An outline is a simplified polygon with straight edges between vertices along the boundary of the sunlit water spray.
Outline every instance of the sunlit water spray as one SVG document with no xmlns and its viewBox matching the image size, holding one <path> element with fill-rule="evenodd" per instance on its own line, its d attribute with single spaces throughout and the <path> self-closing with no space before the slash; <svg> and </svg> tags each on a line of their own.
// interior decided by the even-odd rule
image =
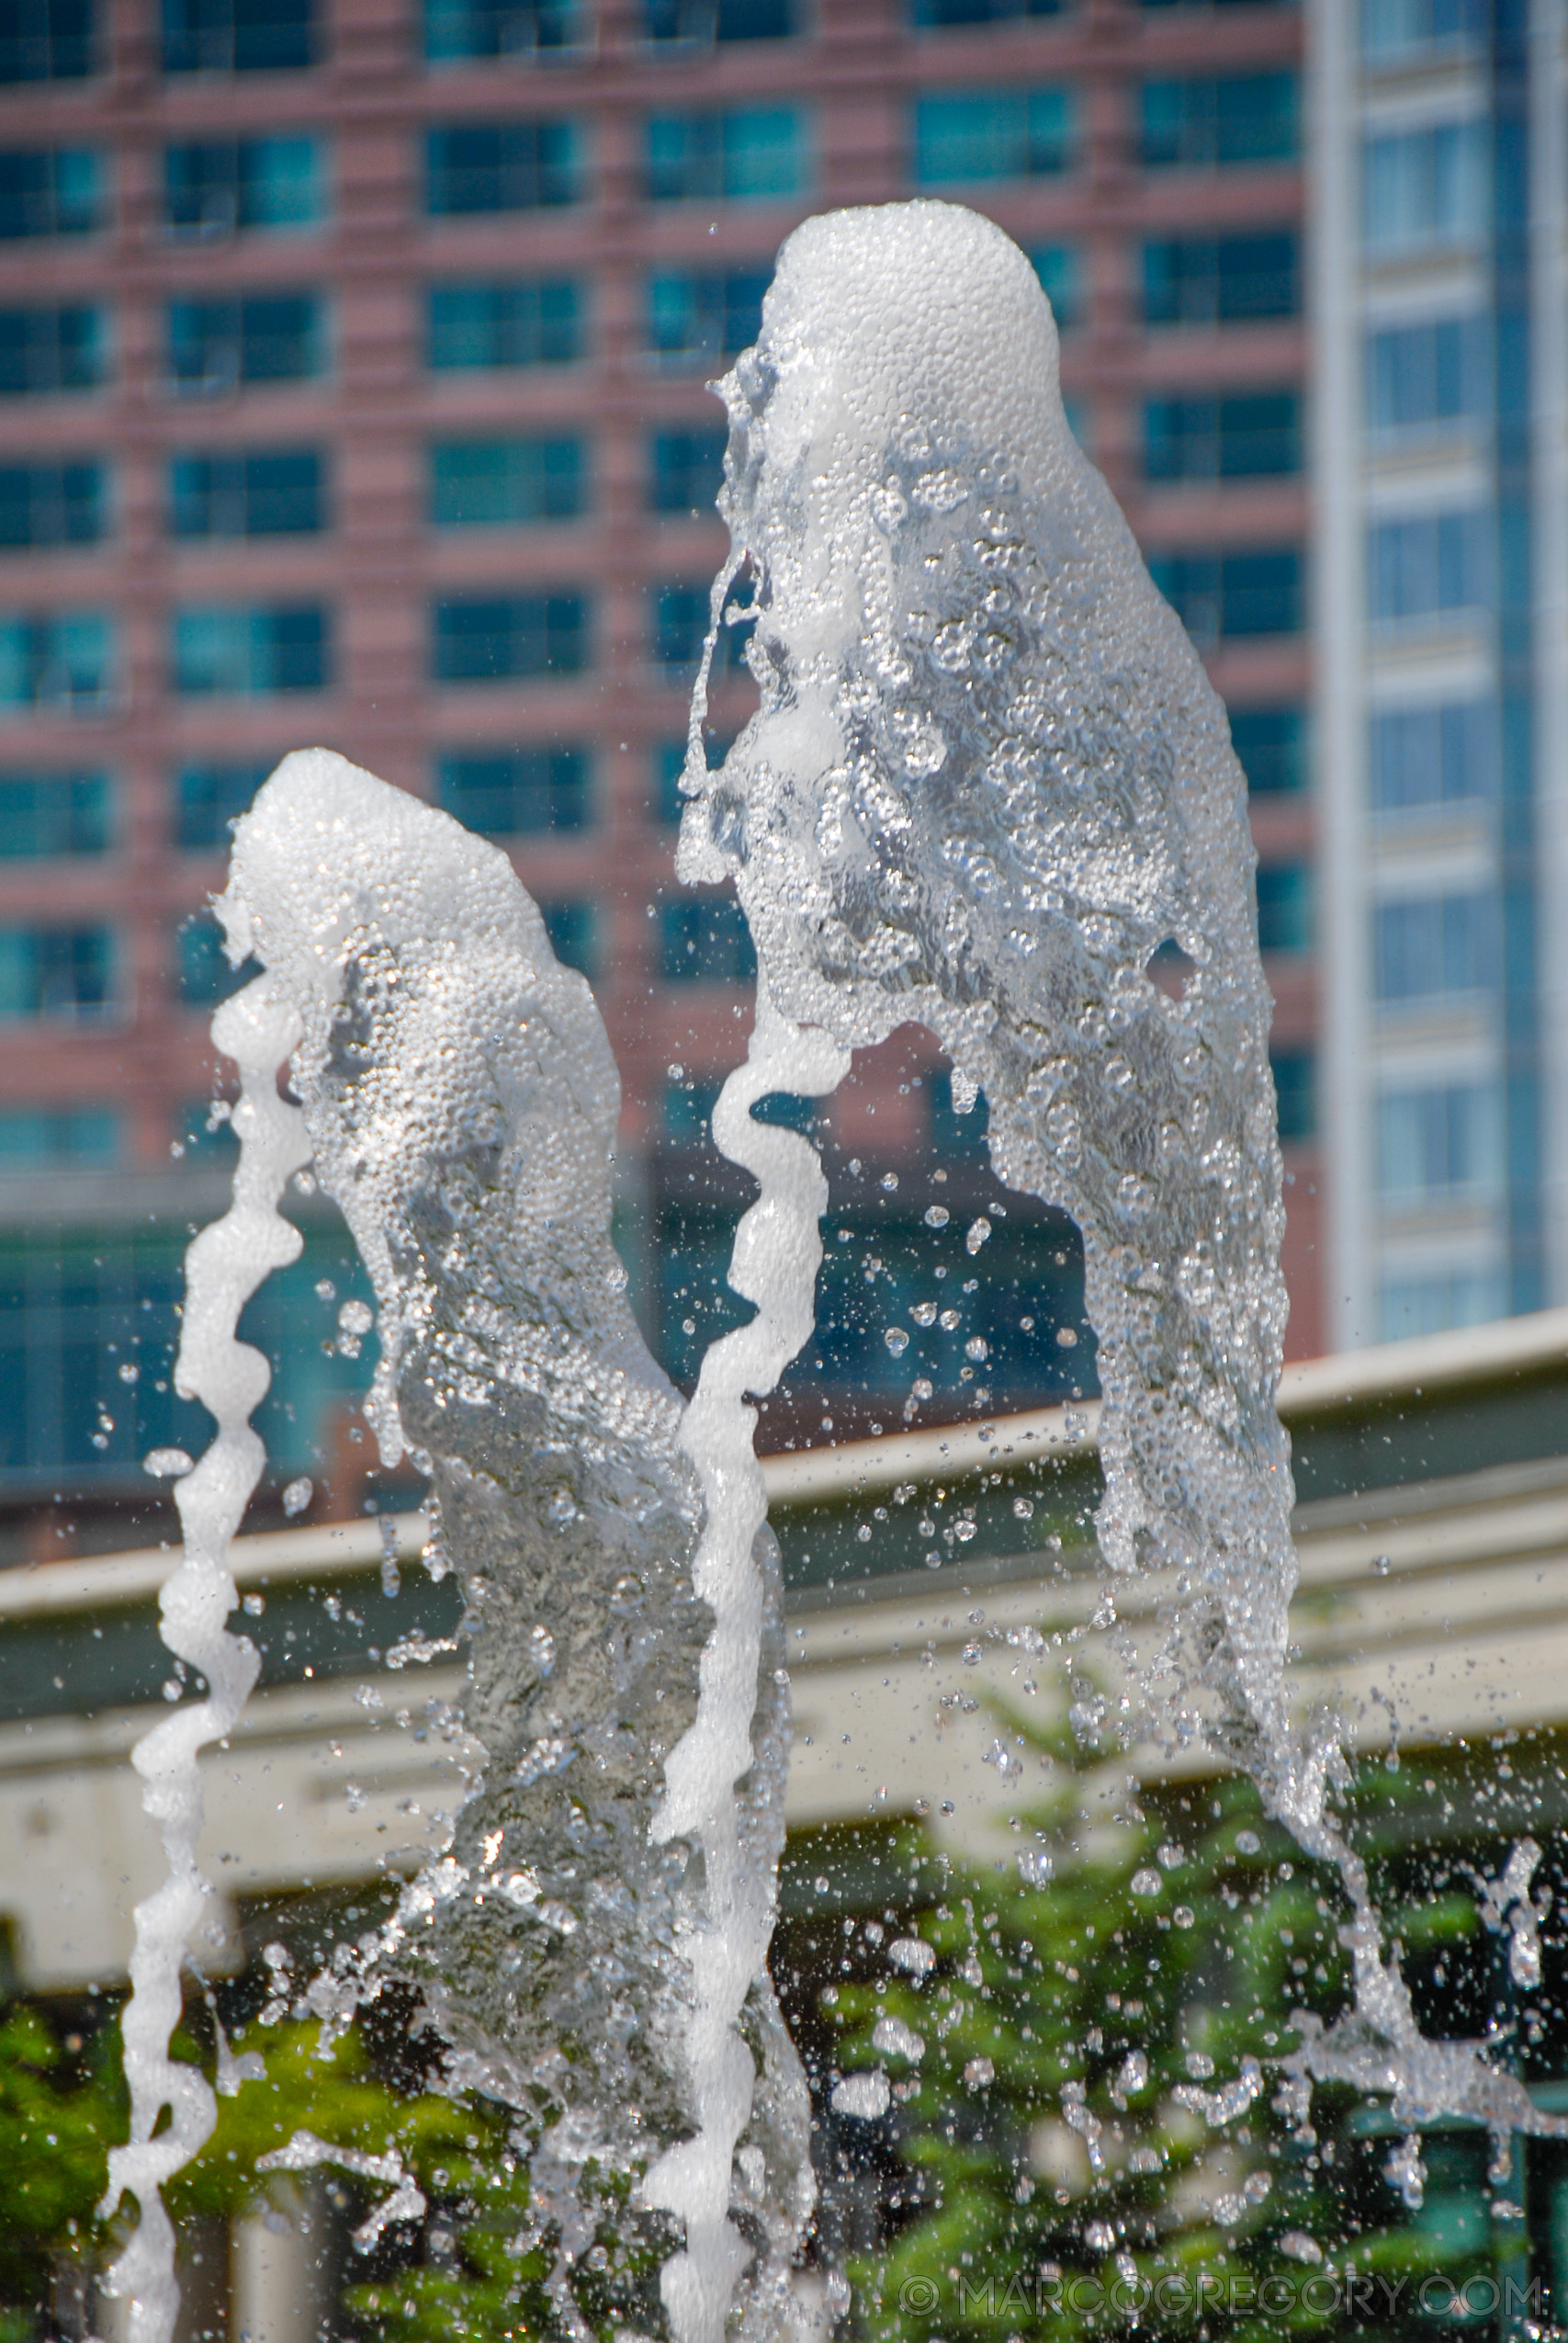
<svg viewBox="0 0 1568 2343">
<path fill-rule="evenodd" d="M 760 1255 L 759 1285 L 784 1292 L 741 1337 L 732 1371 L 716 1362 L 689 1416 L 637 1333 L 609 1228 L 619 1081 L 588 984 L 556 960 L 538 913 L 501 851 L 326 751 L 288 757 L 239 825 L 221 915 L 233 958 L 254 953 L 265 972 L 220 1013 L 218 1036 L 286 1130 L 253 1173 L 251 1113 L 241 1105 L 242 1192 L 307 1160 L 344 1212 L 376 1287 L 381 1353 L 368 1409 L 389 1466 L 407 1452 L 431 1482 L 434 1568 L 460 1575 L 469 1665 L 459 1730 L 469 1780 L 449 1843 L 406 1889 L 387 1929 L 338 1952 L 304 1998 L 332 2031 L 392 1981 L 417 1985 L 444 2040 L 448 2084 L 479 2089 L 513 2110 L 563 2330 L 588 2335 L 577 2281 L 590 2255 L 618 2325 L 658 2326 L 657 2269 L 671 2335 L 710 2343 L 739 2299 L 743 2332 L 768 2337 L 789 2315 L 788 2278 L 812 2199 L 806 2084 L 767 1980 L 788 1729 L 777 1559 L 738 1390 L 765 1387 L 784 1319 L 809 1327 L 819 1170 L 805 1143 L 786 1137 L 801 1202 Z M 179 1491 L 188 1530 L 203 1477 L 222 1482 L 223 1515 L 194 1558 L 212 1623 L 197 1664 L 224 1664 L 211 1640 L 235 1594 L 220 1561 L 262 1458 L 244 1420 L 265 1387 L 265 1364 L 231 1341 L 240 1299 L 299 1239 L 282 1220 L 260 1225 L 252 1277 L 209 1295 L 194 1253 L 181 1380 L 220 1415 L 220 1440 Z M 126 2054 L 142 2135 L 172 2088 L 165 2050 L 198 1883 L 195 1765 L 186 1762 L 176 1885 L 143 1912 Z M 179 2134 L 126 2152 L 115 2178 L 142 2200 L 142 2226 L 120 2278 L 138 2285 L 142 2343 L 168 2337 L 174 2301 L 166 2224 L 146 2183 L 176 2169 L 211 2127 L 209 2100 Z M 256 1669 L 250 1646 L 233 1645 L 234 1695 L 204 1733 L 230 1726 Z M 243 1253 L 229 1217 L 201 1241 L 228 1262 Z M 302 2134 L 281 2159 L 298 2166 L 331 2153 Z M 189 1364 L 219 1328 L 221 1356 L 200 1380 Z M 301 1108 L 279 1104 L 275 1076 L 286 1058 Z M 824 1088 L 842 1071 L 838 1053 L 815 1045 Z"/>
<path fill-rule="evenodd" d="M 719 386 L 731 423 L 721 508 L 733 535 L 693 711 L 678 868 L 688 880 L 736 882 L 773 1014 L 850 1052 L 922 1022 L 951 1055 L 955 1103 L 986 1093 L 992 1163 L 1003 1181 L 1069 1213 L 1080 1228 L 1101 1387 L 1100 1548 L 1112 1579 L 1168 1570 L 1179 1597 L 1168 1644 L 1145 1673 L 1148 1726 L 1179 1743 L 1201 1736 L 1256 1778 L 1265 1803 L 1310 1853 L 1337 1865 L 1350 1904 L 1355 2007 L 1326 2031 L 1304 2012 L 1289 2088 L 1304 2121 L 1314 2077 L 1388 2093 L 1400 2123 L 1463 2113 L 1506 2133 L 1568 2131 L 1470 2044 L 1426 2041 L 1371 1902 L 1365 1867 L 1339 1833 L 1326 1801 L 1347 1772 L 1332 1732 L 1292 1723 L 1284 1660 L 1296 1575 L 1288 1445 L 1275 1409 L 1285 1321 L 1281 1183 L 1244 787 L 1223 710 L 1181 627 L 1154 587 L 1119 508 L 1066 427 L 1052 315 L 1028 260 L 993 224 L 958 208 L 927 201 L 809 220 L 784 246 L 759 339 Z M 707 676 L 720 627 L 751 616 L 761 708 L 712 774 L 702 746 Z M 1524 1856 L 1506 1874 L 1510 1912 L 1531 1910 Z"/>
</svg>

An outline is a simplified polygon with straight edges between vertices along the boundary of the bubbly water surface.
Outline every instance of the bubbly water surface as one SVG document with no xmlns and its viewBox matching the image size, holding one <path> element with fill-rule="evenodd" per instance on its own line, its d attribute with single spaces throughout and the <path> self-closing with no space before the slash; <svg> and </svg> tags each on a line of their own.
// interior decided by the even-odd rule
<svg viewBox="0 0 1568 2343">
<path fill-rule="evenodd" d="M 1023 254 L 992 223 L 953 205 L 919 201 L 810 219 L 784 245 L 758 341 L 718 386 L 731 422 L 721 508 L 733 536 L 694 707 L 678 867 L 690 881 L 735 881 L 776 1014 L 852 1051 L 919 1020 L 951 1054 L 955 1103 L 984 1090 L 998 1175 L 1069 1213 L 1081 1229 L 1102 1393 L 1100 1549 L 1111 1575 L 1168 1569 L 1179 1595 L 1168 1645 L 1145 1673 L 1148 1726 L 1179 1741 L 1201 1735 L 1255 1775 L 1266 1803 L 1310 1852 L 1337 1863 L 1349 1899 L 1356 2007 L 1326 2032 L 1299 2012 L 1298 2091 L 1329 2076 L 1389 2094 L 1402 2123 L 1450 2111 L 1508 2130 L 1564 2131 L 1470 2044 L 1424 2041 L 1394 1957 L 1385 1957 L 1363 1865 L 1337 1831 L 1326 1797 L 1346 1769 L 1330 1730 L 1292 1721 L 1284 1658 L 1296 1575 L 1288 1445 L 1275 1409 L 1285 1320 L 1281 1184 L 1245 788 L 1223 711 L 1184 630 L 1154 586 L 1114 499 L 1066 427 L 1051 310 Z M 719 628 L 750 615 L 761 708 L 712 774 L 701 746 L 707 676 Z"/>
</svg>

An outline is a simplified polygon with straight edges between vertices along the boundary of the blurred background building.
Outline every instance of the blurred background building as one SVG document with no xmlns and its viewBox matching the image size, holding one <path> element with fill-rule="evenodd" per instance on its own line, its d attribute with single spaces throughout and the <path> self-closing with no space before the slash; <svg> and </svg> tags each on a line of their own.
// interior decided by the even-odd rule
<svg viewBox="0 0 1568 2343">
<path fill-rule="evenodd" d="M 1525 134 L 1522 61 L 1500 36 L 1407 6 L 1364 53 L 1359 27 L 1325 29 L 1324 168 L 1341 175 L 1310 266 L 1301 14 L 1283 0 L 5 0 L 0 41 L 0 1552 L 12 1558 L 129 1543 L 164 1519 L 138 1459 L 207 1433 L 168 1387 L 182 1245 L 220 1203 L 230 1142 L 206 1021 L 229 976 L 205 900 L 220 883 L 229 821 L 285 749 L 323 741 L 502 842 L 599 997 L 626 1081 L 621 1230 L 646 1326 L 679 1378 L 723 1315 L 721 1268 L 742 1189 L 714 1173 L 706 1111 L 742 1046 L 750 949 L 732 903 L 678 889 L 671 867 L 684 708 L 724 534 L 713 513 L 723 424 L 705 383 L 751 339 L 778 243 L 810 210 L 932 191 L 987 210 L 1029 252 L 1057 309 L 1068 410 L 1224 693 L 1250 786 L 1291 1210 L 1292 1353 L 1529 1304 L 1546 1295 L 1536 963 L 1529 910 L 1546 833 L 1502 818 L 1557 736 L 1511 751 L 1508 710 L 1535 686 L 1529 602 L 1494 651 L 1479 582 L 1522 574 L 1495 549 L 1541 500 L 1520 428 L 1491 421 L 1529 287 L 1520 233 L 1491 225 L 1489 164 Z M 822 1338 L 764 1420 L 772 1446 L 1091 1390 L 1073 1232 L 998 1191 L 927 1044 L 890 1045 L 822 1116 L 834 1187 Z M 311 1474 L 318 1513 L 408 1499 L 369 1480 L 352 1398 L 366 1370 L 336 1313 L 361 1293 L 342 1232 L 305 1200 L 306 1258 L 262 1295 L 246 1325 L 288 1364 L 266 1425 L 279 1479 Z M 1308 463 L 1311 283 L 1325 317 L 1324 558 L 1314 567 Z M 1334 1172 L 1322 1175 L 1315 901 L 1331 913 Z M 896 1359 L 882 1337 L 949 1239 L 952 1304 Z M 1364 301 L 1355 183 L 1364 114 L 1381 243 Z M 714 697 L 715 753 L 745 718 L 753 687 L 736 657 Z M 1367 530 L 1398 610 L 1361 616 Z M 1314 719 L 1314 585 L 1336 716 Z M 1433 951 L 1452 977 L 1441 1013 L 1404 971 Z M 1466 240 L 1438 295 L 1433 256 L 1450 223 Z M 980 1211 L 995 1231 L 977 1264 L 962 1239 Z M 919 1223 L 938 1194 L 953 1213 L 941 1241 Z"/>
</svg>

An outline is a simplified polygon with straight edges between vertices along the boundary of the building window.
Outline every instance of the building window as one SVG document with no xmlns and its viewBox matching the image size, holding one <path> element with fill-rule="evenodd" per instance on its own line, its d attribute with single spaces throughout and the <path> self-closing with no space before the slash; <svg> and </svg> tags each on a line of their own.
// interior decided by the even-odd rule
<svg viewBox="0 0 1568 2343">
<path fill-rule="evenodd" d="M 12 0 L 0 17 L 0 84 L 10 85 L 85 78 L 93 71 L 94 27 L 92 0 Z"/>
<path fill-rule="evenodd" d="M 113 690 L 113 622 L 106 614 L 85 611 L 0 615 L 0 710 L 91 714 L 102 711 Z"/>
<path fill-rule="evenodd" d="M 1151 242 L 1144 245 L 1144 302 L 1145 322 L 1152 325 L 1230 323 L 1293 317 L 1300 312 L 1299 243 L 1294 231 L 1280 230 L 1248 235 L 1202 236 Z"/>
<path fill-rule="evenodd" d="M 1453 612 L 1486 610 L 1492 603 L 1494 572 L 1491 515 L 1483 509 L 1475 509 L 1375 524 L 1369 534 L 1369 606 L 1373 621 L 1392 625 L 1433 620 Z"/>
<path fill-rule="evenodd" d="M 175 845 L 186 852 L 228 851 L 231 825 L 245 810 L 273 767 L 270 763 L 193 764 L 181 767 L 175 780 L 173 815 Z"/>
<path fill-rule="evenodd" d="M 1367 251 L 1376 259 L 1392 259 L 1477 243 L 1486 231 L 1490 197 L 1486 124 L 1480 118 L 1368 138 L 1363 163 L 1364 235 Z"/>
<path fill-rule="evenodd" d="M 251 385 L 315 379 L 326 371 L 325 304 L 311 292 L 250 294 L 235 299 L 179 299 L 170 301 L 166 314 L 167 364 L 170 385 L 183 395 L 216 395 Z"/>
<path fill-rule="evenodd" d="M 712 366 L 752 345 L 760 338 L 762 300 L 773 272 L 768 264 L 745 268 L 699 273 L 660 273 L 648 281 L 648 333 L 649 352 L 662 370 L 685 371 Z"/>
<path fill-rule="evenodd" d="M 220 924 L 213 914 L 205 911 L 189 917 L 176 932 L 176 993 L 182 1007 L 209 1011 L 261 973 L 260 965 L 253 956 L 236 968 L 226 958 Z"/>
<path fill-rule="evenodd" d="M 1302 468 L 1300 399 L 1294 390 L 1160 397 L 1145 402 L 1145 471 L 1150 480 L 1236 479 L 1294 474 Z"/>
<path fill-rule="evenodd" d="M 712 514 L 722 481 L 728 432 L 722 428 L 660 429 L 650 434 L 649 445 L 649 494 L 650 509 L 659 514 L 705 516 Z"/>
<path fill-rule="evenodd" d="M 583 899 L 547 899 L 540 901 L 539 910 L 555 956 L 562 965 L 576 969 L 591 980 L 597 973 L 597 933 L 594 905 Z"/>
<path fill-rule="evenodd" d="M 1075 123 L 1074 93 L 1062 87 L 1028 89 L 984 88 L 921 96 L 916 100 L 914 120 L 914 175 L 917 186 L 927 187 L 1052 175 L 1065 171 L 1071 162 Z"/>
<path fill-rule="evenodd" d="M 99 771 L 39 773 L 0 769 L 0 860 L 12 861 L 103 855 L 111 844 L 112 791 L 108 776 Z"/>
<path fill-rule="evenodd" d="M 747 983 L 755 979 L 756 959 L 750 931 L 738 904 L 728 897 L 695 897 L 665 902 L 659 907 L 662 975 L 669 983 L 703 982 Z"/>
<path fill-rule="evenodd" d="M 1079 322 L 1081 299 L 1080 256 L 1075 245 L 1050 244 L 1032 247 L 1027 255 L 1048 299 L 1058 331 L 1066 331 Z"/>
<path fill-rule="evenodd" d="M 1233 746 L 1247 779 L 1250 794 L 1298 794 L 1307 784 L 1307 731 L 1304 709 L 1298 707 L 1262 707 L 1231 709 L 1230 721 Z"/>
<path fill-rule="evenodd" d="M 1298 548 L 1229 552 L 1190 551 L 1149 556 L 1149 570 L 1156 586 L 1172 606 L 1199 649 L 1211 649 L 1221 640 L 1298 633 L 1303 623 L 1303 560 Z"/>
<path fill-rule="evenodd" d="M 1060 13 L 1065 0 L 909 0 L 910 21 L 920 29 L 953 28 L 1054 17 Z"/>
<path fill-rule="evenodd" d="M 1297 85 L 1294 74 L 1284 71 L 1237 75 L 1148 81 L 1143 85 L 1141 112 L 1141 159 L 1146 168 L 1213 168 L 1292 161 L 1297 153 Z"/>
<path fill-rule="evenodd" d="M 499 213 L 572 205 L 581 198 L 582 139 L 578 125 L 569 119 L 488 123 L 462 123 L 433 128 L 427 133 L 426 209 L 431 217 Z"/>
<path fill-rule="evenodd" d="M 588 664 L 588 601 L 581 594 L 565 593 L 504 597 L 456 597 L 436 601 L 433 613 L 433 669 L 435 681 L 453 683 L 491 683 L 581 673 Z"/>
<path fill-rule="evenodd" d="M 1387 436 L 1428 433 L 1486 416 L 1492 404 L 1491 351 L 1487 320 L 1478 313 L 1372 332 L 1367 341 L 1367 405 L 1369 427 L 1375 433 Z"/>
<path fill-rule="evenodd" d="M 1259 948 L 1265 953 L 1298 955 L 1310 951 L 1313 945 L 1313 876 L 1310 864 L 1298 858 L 1275 862 L 1261 862 L 1256 875 Z"/>
<path fill-rule="evenodd" d="M 582 289 L 572 279 L 446 283 L 430 287 L 427 321 L 427 362 L 434 370 L 464 370 L 545 366 L 576 362 L 584 353 Z"/>
<path fill-rule="evenodd" d="M 653 201 L 729 200 L 776 200 L 805 193 L 809 176 L 807 124 L 803 109 L 789 106 L 739 108 L 726 111 L 652 116 L 647 123 L 648 194 Z"/>
<path fill-rule="evenodd" d="M 689 682 L 695 673 L 711 620 L 710 587 L 672 583 L 655 589 L 652 610 L 652 646 L 654 663 L 672 681 Z M 736 624 L 720 628 L 713 662 L 715 679 L 749 673 L 744 653 L 753 622 L 748 616 Z"/>
<path fill-rule="evenodd" d="M 1371 718 L 1370 764 L 1372 804 L 1381 814 L 1431 809 L 1437 805 L 1490 799 L 1497 790 L 1499 747 L 1496 701 L 1484 698 L 1382 711 Z"/>
<path fill-rule="evenodd" d="M 1270 1066 L 1276 1092 L 1278 1136 L 1282 1144 L 1302 1144 L 1316 1137 L 1316 1059 L 1311 1049 L 1270 1050 Z"/>
<path fill-rule="evenodd" d="M 298 70 L 311 66 L 318 55 L 312 0 L 163 0 L 163 63 L 165 74 Z"/>
<path fill-rule="evenodd" d="M 1507 1307 L 1502 1275 L 1490 1270 L 1472 1269 L 1387 1280 L 1382 1287 L 1380 1337 L 1385 1341 L 1404 1340 L 1452 1329 L 1485 1323 L 1504 1314 Z"/>
<path fill-rule="evenodd" d="M 12 550 L 97 543 L 107 532 L 107 468 L 95 458 L 19 464 L 0 462 L 0 549 Z"/>
<path fill-rule="evenodd" d="M 587 466 L 583 442 L 575 436 L 436 442 L 429 450 L 428 513 L 432 526 L 457 528 L 513 526 L 579 516 L 587 505 Z"/>
<path fill-rule="evenodd" d="M 1490 35 L 1491 13 L 1485 0 L 1363 0 L 1361 14 L 1362 50 L 1368 62 L 1376 65 L 1411 61 L 1417 52 L 1433 50 L 1465 50 L 1483 42 Z"/>
<path fill-rule="evenodd" d="M 1384 902 L 1374 911 L 1374 959 L 1377 999 L 1391 1003 L 1483 991 L 1496 980 L 1498 918 L 1496 898 L 1489 892 L 1473 891 Z"/>
<path fill-rule="evenodd" d="M 91 1168 L 111 1165 L 120 1158 L 123 1138 L 121 1118 L 113 1109 L 98 1107 L 42 1107 L 0 1109 L 0 1174 L 10 1175 L 35 1170 Z"/>
<path fill-rule="evenodd" d="M 525 58 L 569 50 L 582 41 L 581 12 L 574 0 L 424 0 L 424 46 L 427 62 L 439 64 L 502 57 Z"/>
<path fill-rule="evenodd" d="M 325 468 L 318 450 L 305 449 L 241 451 L 213 455 L 178 454 L 170 458 L 168 480 L 170 534 L 179 539 L 231 539 L 317 532 L 325 526 Z"/>
<path fill-rule="evenodd" d="M 795 0 L 645 0 L 645 35 L 651 43 L 680 42 L 697 46 L 790 38 L 797 29 Z"/>
<path fill-rule="evenodd" d="M 41 1020 L 77 1024 L 101 1023 L 115 1008 L 115 939 L 111 930 L 102 927 L 28 927 L 0 926 L 0 1022 Z"/>
<path fill-rule="evenodd" d="M 322 689 L 331 680 L 330 614 L 319 606 L 227 606 L 182 608 L 173 615 L 173 690 L 184 696 L 232 695 L 253 696 Z"/>
<path fill-rule="evenodd" d="M 90 234 L 105 224 L 107 176 L 103 157 L 96 149 L 0 150 L 0 241 Z"/>
<path fill-rule="evenodd" d="M 487 836 L 523 836 L 581 832 L 591 822 L 591 753 L 581 747 L 533 746 L 510 749 L 474 749 L 446 753 L 436 764 L 436 796 L 440 805 L 470 830 Z"/>
<path fill-rule="evenodd" d="M 1437 1200 L 1448 1202 L 1497 1189 L 1502 1178 L 1502 1137 L 1499 1096 L 1490 1082 L 1461 1082 L 1387 1092 L 1379 1100 L 1379 1189 L 1388 1204 L 1408 1207 Z"/>
<path fill-rule="evenodd" d="M 243 231 L 282 232 L 318 225 L 328 213 L 325 142 L 308 134 L 170 144 L 164 154 L 165 221 L 170 230 L 180 236 L 217 237 Z"/>
<path fill-rule="evenodd" d="M 108 373 L 108 336 L 106 312 L 96 306 L 48 306 L 0 310 L 0 398 L 38 396 L 89 390 L 100 386 Z"/>
</svg>

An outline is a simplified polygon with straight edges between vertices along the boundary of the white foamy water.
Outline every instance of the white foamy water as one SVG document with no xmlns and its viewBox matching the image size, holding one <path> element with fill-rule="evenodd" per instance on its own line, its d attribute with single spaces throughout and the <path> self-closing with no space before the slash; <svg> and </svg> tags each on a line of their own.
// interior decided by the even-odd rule
<svg viewBox="0 0 1568 2343">
<path fill-rule="evenodd" d="M 784 1296 L 713 1355 L 689 1415 L 637 1331 L 609 1229 L 619 1081 L 588 984 L 556 960 L 538 912 L 501 851 L 328 752 L 286 758 L 238 827 L 222 915 L 233 957 L 254 952 L 301 1031 L 291 1062 L 321 1186 L 339 1202 L 374 1282 L 381 1352 L 368 1409 L 389 1465 L 407 1452 L 430 1478 L 439 1556 L 463 1581 L 469 1660 L 462 1721 L 474 1769 L 450 1843 L 412 1885 L 380 1942 L 336 1960 L 308 1998 L 333 2022 L 393 1976 L 418 1983 L 449 2047 L 448 2074 L 512 2105 L 534 2182 L 534 2213 L 557 2247 L 554 2296 L 564 2327 L 586 2335 L 572 2275 L 597 2242 L 616 2265 L 629 2245 L 665 2251 L 660 2284 L 673 2334 L 716 2338 L 739 2289 L 748 2332 L 769 2334 L 787 2314 L 786 2278 L 811 2202 L 807 2089 L 767 1979 L 788 1732 L 777 1558 L 739 1394 L 809 1330 L 818 1171 L 801 1141 L 759 1130 L 780 1208 L 760 1242 L 757 1280 Z M 781 1034 L 753 1058 L 762 1088 L 811 1078 L 812 1051 Z M 623 2315 L 660 2320 L 628 2277 Z M 829 1051 L 819 1087 L 842 1070 Z"/>
<path fill-rule="evenodd" d="M 1337 2077 L 1388 2095 L 1408 2127 L 1447 2110 L 1506 2130 L 1565 2131 L 1471 2044 L 1426 2042 L 1327 1795 L 1346 1771 L 1328 1732 L 1294 1726 L 1285 1670 L 1288 1610 L 1296 1581 L 1288 1448 L 1275 1409 L 1285 1320 L 1281 1185 L 1244 787 L 1223 710 L 1179 621 L 1155 589 L 1115 501 L 1066 428 L 1053 317 L 1028 260 L 996 226 L 955 206 L 923 201 L 811 219 L 784 246 L 759 339 L 719 386 L 731 423 L 721 508 L 733 535 L 694 707 L 678 867 L 690 881 L 733 879 L 752 931 L 773 1013 L 851 1052 L 919 1020 L 951 1055 L 955 1104 L 984 1090 L 998 1175 L 1069 1213 L 1081 1230 L 1101 1387 L 1100 1548 L 1111 1573 L 1170 1570 L 1179 1600 L 1150 1721 L 1178 1742 L 1201 1734 L 1255 1776 L 1268 1807 L 1345 1883 L 1356 2005 L 1326 2031 L 1302 2013 L 1295 2081 L 1303 2122 L 1311 2078 Z M 761 707 L 713 774 L 701 738 L 712 649 L 744 580 Z M 1524 1964 L 1532 1944 L 1511 1873 L 1499 1886 Z"/>
</svg>

